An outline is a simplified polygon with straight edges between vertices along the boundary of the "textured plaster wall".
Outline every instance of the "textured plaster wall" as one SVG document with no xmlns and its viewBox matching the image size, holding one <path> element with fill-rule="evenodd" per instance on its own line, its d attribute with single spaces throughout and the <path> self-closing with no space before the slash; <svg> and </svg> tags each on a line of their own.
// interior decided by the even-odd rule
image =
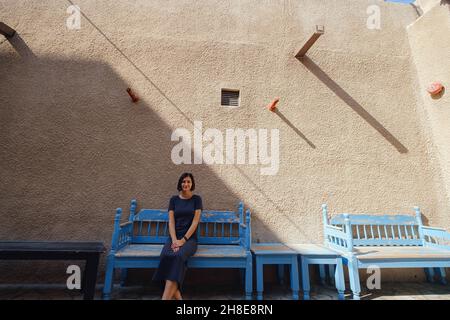
<svg viewBox="0 0 450 320">
<path fill-rule="evenodd" d="M 450 31 L 450 4 L 443 1 L 428 3 L 425 14 L 407 28 L 410 41 L 412 56 L 417 71 L 420 96 L 423 102 L 422 118 L 424 119 L 425 125 L 431 132 L 436 149 L 435 153 L 440 164 L 442 179 L 445 183 L 441 191 L 447 198 L 447 203 L 450 203 L 450 147 L 449 143 L 450 139 L 450 98 L 448 93 L 448 89 L 450 85 L 450 38 L 446 36 Z M 436 97 L 429 95 L 426 89 L 432 82 L 439 82 L 443 84 L 447 92 Z M 448 228 L 450 226 L 449 211 L 438 216 L 436 222 Z"/>
<path fill-rule="evenodd" d="M 19 36 L 10 41 L 0 38 L 0 111 L 1 239 L 102 240 L 109 248 L 115 207 L 129 207 L 129 199 L 136 197 L 140 206 L 151 208 L 166 207 L 170 196 L 176 192 L 176 179 L 184 170 L 193 172 L 206 209 L 232 209 L 241 198 L 252 212 L 253 241 L 322 242 L 321 204 L 327 202 L 331 212 L 354 212 L 413 213 L 412 206 L 420 205 L 426 224 L 442 223 L 448 211 L 448 200 L 443 192 L 442 164 L 435 158 L 432 139 L 422 118 L 423 102 L 420 97 L 406 26 L 415 21 L 417 14 L 412 7 L 375 1 L 262 0 L 190 1 L 185 0 L 75 1 L 84 13 L 79 31 L 66 28 L 68 1 L 32 1 L 0 0 L 0 19 L 18 31 Z M 173 165 L 170 156 L 174 143 L 169 139 L 174 129 L 183 127 L 193 132 L 193 121 L 202 121 L 204 129 L 263 128 L 280 130 L 280 167 L 277 176 L 261 176 L 257 165 Z M 56 263 L 29 264 L 2 264 L 1 281 L 32 280 L 36 282 L 66 276 Z M 294 56 L 313 32 L 315 24 L 324 24 L 325 32 L 301 63 Z M 240 89 L 241 107 L 231 110 L 220 106 L 220 88 Z M 366 26 L 368 6 L 374 3 L 381 7 L 381 30 L 369 30 Z M 392 270 L 382 274 L 385 280 L 423 278 L 422 271 L 400 272 Z M 264 107 L 276 96 L 280 97 L 279 114 L 268 112 Z M 125 91 L 130 85 L 142 99 L 138 104 L 132 104 Z"/>
</svg>

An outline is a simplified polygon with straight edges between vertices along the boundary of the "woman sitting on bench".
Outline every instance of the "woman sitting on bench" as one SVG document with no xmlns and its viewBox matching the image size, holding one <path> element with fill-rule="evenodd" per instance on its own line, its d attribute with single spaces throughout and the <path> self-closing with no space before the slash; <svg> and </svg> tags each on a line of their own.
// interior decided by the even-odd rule
<svg viewBox="0 0 450 320">
<path fill-rule="evenodd" d="M 181 301 L 181 289 L 187 267 L 187 260 L 190 256 L 194 255 L 197 249 L 197 228 L 200 218 L 202 208 L 202 200 L 200 196 L 192 194 L 195 189 L 194 176 L 190 173 L 183 173 L 179 179 L 177 187 L 179 194 L 171 197 L 169 205 L 169 228 L 170 236 L 166 242 L 161 252 L 159 266 L 153 278 L 156 281 L 161 281 L 164 288 L 162 299 L 167 300 L 176 299 Z"/>
</svg>

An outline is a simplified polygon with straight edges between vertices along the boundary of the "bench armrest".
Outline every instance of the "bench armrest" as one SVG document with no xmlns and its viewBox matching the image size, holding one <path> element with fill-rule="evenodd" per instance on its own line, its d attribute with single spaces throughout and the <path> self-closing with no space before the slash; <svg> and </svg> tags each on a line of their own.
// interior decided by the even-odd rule
<svg viewBox="0 0 450 320">
<path fill-rule="evenodd" d="M 324 228 L 324 232 L 325 232 L 324 236 L 326 244 L 330 247 L 336 249 L 340 251 L 350 251 L 352 250 L 350 246 L 349 247 L 348 239 L 349 235 L 344 230 L 344 229 L 334 226 L 330 225 L 326 225 Z"/>
<path fill-rule="evenodd" d="M 423 226 L 422 228 L 425 245 L 434 247 L 444 249 L 450 250 L 450 233 L 446 231 L 446 230 L 442 228 L 430 227 Z"/>
<path fill-rule="evenodd" d="M 120 223 L 120 228 L 123 228 L 129 225 L 131 225 L 134 223 L 132 221 L 129 221 L 125 222 L 121 224 Z"/>
<path fill-rule="evenodd" d="M 117 250 L 122 248 L 131 242 L 133 229 L 133 221 L 129 221 L 124 223 L 120 224 L 119 233 L 117 246 Z"/>
<path fill-rule="evenodd" d="M 245 224 L 243 221 L 243 203 L 240 203 L 239 208 L 241 212 L 241 222 L 239 223 L 240 231 L 240 235 L 239 233 L 240 239 L 240 245 L 244 247 L 248 252 L 250 251 L 251 243 L 251 214 L 249 209 L 246 210 L 245 217 Z"/>
<path fill-rule="evenodd" d="M 425 230 L 423 231 L 428 230 L 433 230 L 444 231 L 444 232 L 447 231 L 443 228 L 434 227 L 428 226 L 424 226 L 421 228 Z"/>
<path fill-rule="evenodd" d="M 129 221 L 121 224 L 120 221 L 122 213 L 122 208 L 117 208 L 115 217 L 114 222 L 114 228 L 112 237 L 110 254 L 112 255 L 118 250 L 123 247 L 131 241 L 132 234 L 133 228 L 133 222 Z"/>
</svg>

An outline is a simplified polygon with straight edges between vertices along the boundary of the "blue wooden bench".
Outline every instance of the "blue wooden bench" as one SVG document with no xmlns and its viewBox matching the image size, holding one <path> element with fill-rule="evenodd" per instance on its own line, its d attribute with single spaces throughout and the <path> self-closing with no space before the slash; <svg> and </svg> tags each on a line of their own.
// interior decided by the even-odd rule
<svg viewBox="0 0 450 320">
<path fill-rule="evenodd" d="M 325 243 L 331 248 L 341 252 L 344 262 L 348 265 L 350 284 L 354 299 L 360 299 L 359 269 L 375 266 L 382 268 L 424 268 L 428 278 L 432 281 L 432 274 L 433 268 L 439 272 L 442 284 L 446 284 L 445 275 L 445 268 L 450 266 L 450 233 L 443 229 L 423 226 L 420 209 L 415 207 L 415 216 L 409 215 L 396 215 L 342 214 L 336 215 L 329 219 L 325 203 L 322 207 L 324 226 L 324 233 Z"/>
<path fill-rule="evenodd" d="M 252 298 L 252 256 L 250 251 L 251 239 L 251 216 L 248 208 L 244 216 L 244 206 L 241 201 L 236 211 L 214 211 L 206 210 L 202 211 L 199 225 L 197 230 L 198 240 L 198 250 L 188 261 L 188 268 L 237 268 L 245 271 L 245 292 L 247 300 Z M 124 283 L 128 268 L 158 268 L 161 249 L 169 236 L 168 223 L 168 211 L 164 209 L 142 209 L 136 215 L 137 201 L 132 199 L 129 218 L 127 222 L 120 224 L 122 209 L 118 208 L 116 212 L 111 247 L 107 260 L 103 298 L 110 299 L 114 276 L 114 269 L 121 269 L 121 283 Z"/>
</svg>

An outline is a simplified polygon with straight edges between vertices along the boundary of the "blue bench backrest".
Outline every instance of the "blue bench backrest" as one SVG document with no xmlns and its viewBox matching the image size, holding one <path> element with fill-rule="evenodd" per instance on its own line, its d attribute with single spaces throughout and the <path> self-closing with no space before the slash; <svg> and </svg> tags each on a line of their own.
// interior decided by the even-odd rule
<svg viewBox="0 0 450 320">
<path fill-rule="evenodd" d="M 400 215 L 396 214 L 390 215 L 351 214 L 339 214 L 334 216 L 328 220 L 327 210 L 326 206 L 323 206 L 324 221 L 325 225 L 329 225 L 341 228 L 346 233 L 349 225 L 351 229 L 352 245 L 355 246 L 419 246 L 423 245 L 422 222 L 419 209 L 415 206 L 416 216 L 406 215 Z M 348 219 L 348 226 L 345 220 Z"/>
<path fill-rule="evenodd" d="M 241 201 L 236 211 L 223 211 L 203 210 L 201 214 L 200 221 L 197 231 L 198 244 L 212 244 L 241 245 L 249 249 L 251 241 L 250 234 L 250 213 L 249 209 L 244 216 L 244 206 Z M 151 244 L 164 244 L 169 236 L 168 214 L 168 210 L 152 209 L 142 209 L 136 214 L 137 203 L 135 199 L 131 201 L 130 214 L 128 223 L 123 224 L 117 243 L 119 248 L 128 243 Z"/>
</svg>

